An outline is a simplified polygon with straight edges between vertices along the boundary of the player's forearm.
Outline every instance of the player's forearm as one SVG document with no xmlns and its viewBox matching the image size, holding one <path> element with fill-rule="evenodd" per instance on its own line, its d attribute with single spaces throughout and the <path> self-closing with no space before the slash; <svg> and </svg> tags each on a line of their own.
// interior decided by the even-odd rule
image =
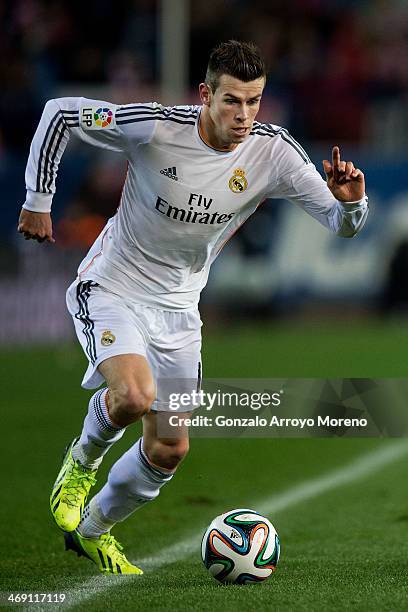
<svg viewBox="0 0 408 612">
<path fill-rule="evenodd" d="M 23 208 L 35 212 L 47 212 L 51 210 L 52 199 L 55 192 L 55 185 L 59 163 L 68 142 L 71 129 L 78 125 L 78 111 L 80 98 L 61 98 L 48 101 L 46 105 L 32 141 L 25 175 L 27 195 Z"/>
<path fill-rule="evenodd" d="M 365 223 L 368 213 L 368 200 L 366 196 L 360 201 L 353 203 L 347 203 L 341 202 L 335 199 L 327 188 L 321 192 L 320 197 L 316 196 L 312 199 L 305 199 L 302 204 L 305 210 L 329 230 L 339 236 L 351 238 L 361 230 Z"/>
<path fill-rule="evenodd" d="M 361 201 L 352 204 L 340 202 L 333 196 L 326 183 L 315 169 L 313 165 L 292 175 L 291 180 L 291 192 L 288 199 L 293 201 L 325 227 L 337 235 L 344 237 L 352 237 L 362 229 L 368 214 L 368 202 L 365 196 Z"/>
</svg>

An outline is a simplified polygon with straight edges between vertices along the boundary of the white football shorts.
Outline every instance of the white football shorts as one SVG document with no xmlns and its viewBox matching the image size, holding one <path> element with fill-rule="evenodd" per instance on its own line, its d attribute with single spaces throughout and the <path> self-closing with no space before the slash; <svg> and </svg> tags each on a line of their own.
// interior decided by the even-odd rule
<svg viewBox="0 0 408 612">
<path fill-rule="evenodd" d="M 105 381 L 97 366 L 109 357 L 124 354 L 138 354 L 146 358 L 152 371 L 157 390 L 157 396 L 152 406 L 152 410 L 169 411 L 169 388 L 180 393 L 189 393 L 200 390 L 201 380 L 201 321 L 198 309 L 186 311 L 166 311 L 131 302 L 127 299 L 115 294 L 92 281 L 76 281 L 68 288 L 66 296 L 68 310 L 73 318 L 77 337 L 89 361 L 81 386 L 87 389 L 97 388 Z M 172 406 L 171 411 L 186 412 L 199 406 L 192 405 L 175 411 Z"/>
</svg>

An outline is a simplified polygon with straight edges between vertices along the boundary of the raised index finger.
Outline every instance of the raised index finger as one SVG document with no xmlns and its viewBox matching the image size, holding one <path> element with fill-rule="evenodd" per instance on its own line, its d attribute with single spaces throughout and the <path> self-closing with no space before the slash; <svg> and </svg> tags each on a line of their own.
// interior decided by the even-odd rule
<svg viewBox="0 0 408 612">
<path fill-rule="evenodd" d="M 340 151 L 338 146 L 334 146 L 332 150 L 332 164 L 334 168 L 338 170 L 340 162 Z"/>
<path fill-rule="evenodd" d="M 340 157 L 340 151 L 338 146 L 334 146 L 332 150 L 332 163 L 334 180 L 337 182 L 339 179 Z"/>
</svg>

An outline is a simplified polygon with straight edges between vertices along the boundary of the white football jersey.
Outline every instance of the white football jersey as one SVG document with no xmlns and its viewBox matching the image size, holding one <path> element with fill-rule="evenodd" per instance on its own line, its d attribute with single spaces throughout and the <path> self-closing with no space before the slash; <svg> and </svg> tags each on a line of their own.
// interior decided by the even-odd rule
<svg viewBox="0 0 408 612">
<path fill-rule="evenodd" d="M 47 103 L 32 142 L 26 173 L 27 196 L 24 209 L 45 212 L 50 212 L 59 162 L 72 132 L 90 144 L 123 153 L 128 161 L 128 170 L 119 207 L 114 217 L 109 220 L 80 266 L 77 274 L 81 280 L 93 280 L 113 292 L 144 304 L 169 310 L 191 309 L 197 306 L 201 290 L 205 286 L 211 264 L 227 241 L 266 198 L 285 198 L 295 203 L 332 231 L 342 236 L 353 236 L 364 224 L 368 211 L 366 198 L 355 204 L 342 204 L 335 199 L 303 149 L 284 128 L 270 124 L 254 123 L 251 134 L 231 152 L 221 152 L 210 147 L 201 139 L 198 129 L 201 106 L 164 107 L 157 103 L 119 105 L 81 98 L 59 98 Z"/>
</svg>

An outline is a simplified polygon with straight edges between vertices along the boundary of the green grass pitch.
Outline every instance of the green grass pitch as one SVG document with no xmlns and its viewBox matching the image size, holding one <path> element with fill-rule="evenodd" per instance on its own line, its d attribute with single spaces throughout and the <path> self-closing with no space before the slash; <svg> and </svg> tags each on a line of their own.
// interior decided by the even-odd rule
<svg viewBox="0 0 408 612">
<path fill-rule="evenodd" d="M 118 610 L 225 611 L 408 610 L 408 507 L 406 459 L 400 459 L 355 482 L 343 484 L 309 500 L 296 503 L 270 517 L 282 540 L 282 555 L 276 574 L 263 584 L 241 587 L 218 585 L 202 566 L 198 547 L 185 556 L 165 557 L 160 567 L 160 554 L 202 531 L 216 514 L 235 507 L 250 506 L 262 499 L 346 465 L 366 453 L 395 445 L 397 441 L 373 439 L 193 439 L 190 454 L 169 487 L 164 487 L 158 500 L 136 514 L 114 530 L 131 560 L 156 558 L 156 567 L 136 578 L 102 577 L 91 562 L 64 551 L 62 538 L 49 513 L 48 498 L 64 446 L 79 429 L 89 394 L 79 387 L 85 360 L 74 344 L 60 347 L 2 351 L 1 357 L 3 424 L 2 436 L 3 466 L 1 521 L 0 591 L 33 593 L 66 592 L 68 609 L 95 612 L 114 607 Z M 332 323 L 323 325 L 299 324 L 235 326 L 216 332 L 204 329 L 204 373 L 209 377 L 407 377 L 408 368 L 407 351 L 408 329 L 397 325 Z M 107 457 L 98 480 L 102 485 L 109 466 L 139 435 L 136 425 Z M 49 604 L 30 606 L 34 610 L 58 608 Z"/>
</svg>

